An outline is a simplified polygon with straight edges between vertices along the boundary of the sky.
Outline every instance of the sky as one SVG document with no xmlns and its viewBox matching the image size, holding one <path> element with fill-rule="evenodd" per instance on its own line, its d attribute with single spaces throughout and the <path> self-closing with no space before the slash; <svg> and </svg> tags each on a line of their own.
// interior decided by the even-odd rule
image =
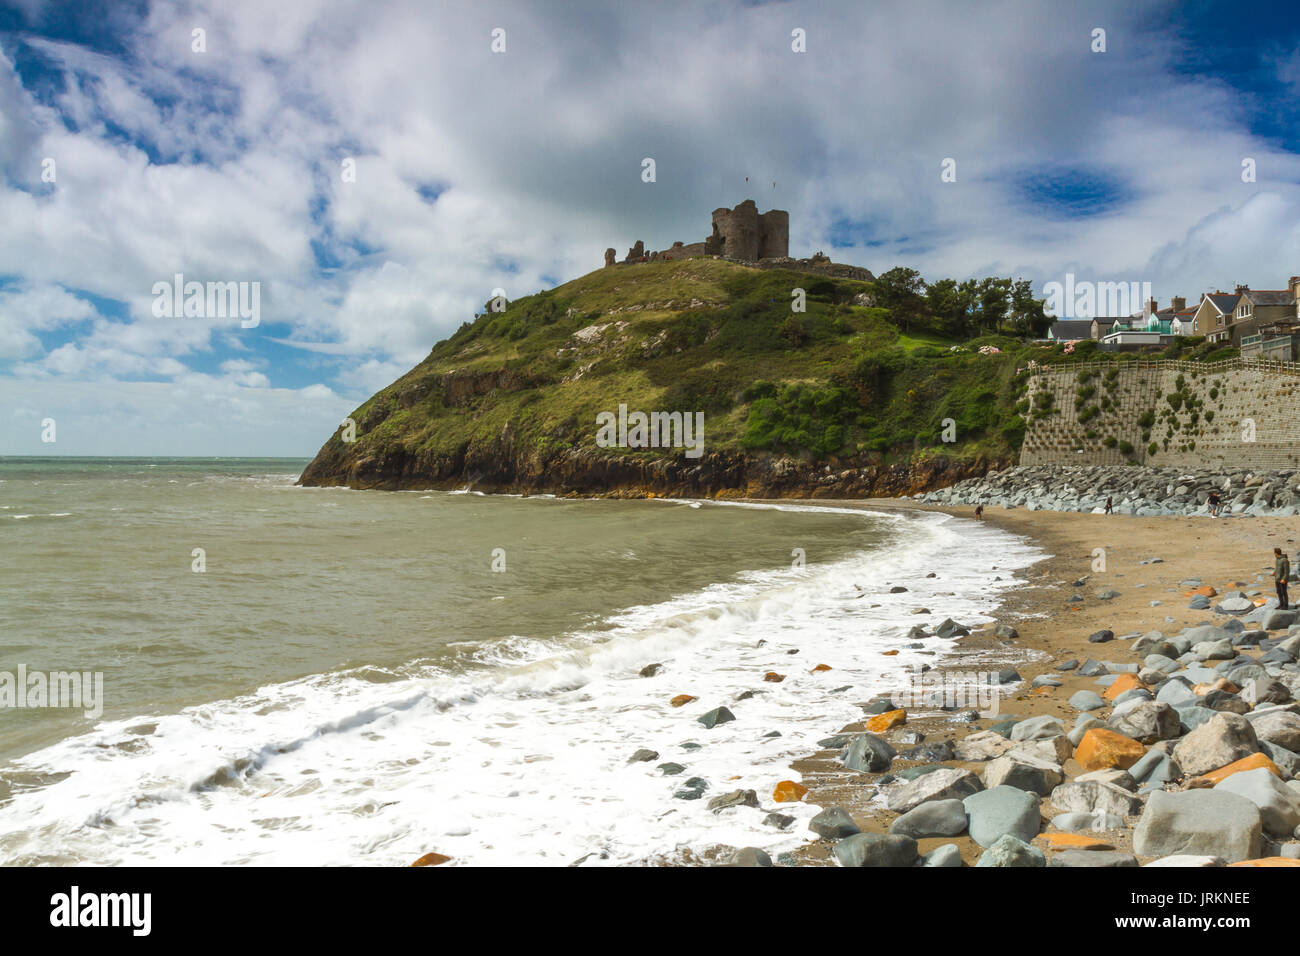
<svg viewBox="0 0 1300 956">
<path fill-rule="evenodd" d="M 1276 290 L 1300 268 L 1300 29 L 1289 5 L 1193 2 L 658 2 L 654 3 L 218 0 L 198 2 L 0 0 L 0 455 L 311 456 L 358 404 L 416 364 L 500 289 L 515 299 L 600 268 L 606 246 L 622 255 L 639 238 L 652 250 L 705 238 L 713 209 L 753 198 L 761 209 L 789 209 L 791 255 L 819 252 L 880 272 L 903 264 L 929 278 L 1027 277 L 1040 293 L 1049 281 L 1148 282 L 1160 303 L 1240 284 Z M 202 286 L 233 282 L 258 301 L 257 316 L 166 313 L 175 276 Z M 654 182 L 642 180 L 644 159 L 655 160 Z"/>
</svg>

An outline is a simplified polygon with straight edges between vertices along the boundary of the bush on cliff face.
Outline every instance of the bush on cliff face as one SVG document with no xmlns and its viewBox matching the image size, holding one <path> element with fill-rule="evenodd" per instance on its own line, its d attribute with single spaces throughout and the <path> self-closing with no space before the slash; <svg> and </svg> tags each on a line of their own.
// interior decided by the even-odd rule
<svg viewBox="0 0 1300 956">
<path fill-rule="evenodd" d="M 1013 447 L 1018 448 L 1022 445 L 1027 426 L 1026 421 L 1018 415 L 1004 425 L 1001 430 L 1001 434 L 1006 442 Z"/>
<path fill-rule="evenodd" d="M 818 390 L 799 383 L 780 387 L 754 401 L 750 409 L 746 432 L 740 443 L 742 447 L 753 449 L 777 449 L 795 452 L 806 450 L 820 457 L 837 454 L 844 445 L 847 426 L 856 414 L 857 404 L 851 391 L 841 386 Z"/>
</svg>

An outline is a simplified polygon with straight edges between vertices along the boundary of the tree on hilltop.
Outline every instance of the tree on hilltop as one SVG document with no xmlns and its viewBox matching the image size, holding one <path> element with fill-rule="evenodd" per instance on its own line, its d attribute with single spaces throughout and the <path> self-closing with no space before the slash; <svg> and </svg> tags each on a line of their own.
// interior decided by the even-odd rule
<svg viewBox="0 0 1300 956">
<path fill-rule="evenodd" d="M 926 283 L 918 271 L 904 267 L 895 267 L 877 277 L 875 281 L 875 299 L 878 306 L 888 309 L 895 322 L 907 333 L 924 312 Z"/>
</svg>

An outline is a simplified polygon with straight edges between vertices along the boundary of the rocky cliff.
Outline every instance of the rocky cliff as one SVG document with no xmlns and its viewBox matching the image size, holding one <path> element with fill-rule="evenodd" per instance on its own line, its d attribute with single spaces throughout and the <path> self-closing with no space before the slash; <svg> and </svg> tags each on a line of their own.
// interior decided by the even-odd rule
<svg viewBox="0 0 1300 956">
<path fill-rule="evenodd" d="M 695 460 L 682 457 L 650 459 L 631 455 L 609 455 L 594 449 L 561 449 L 548 452 L 516 445 L 508 432 L 498 443 L 450 454 L 393 449 L 357 456 L 343 443 L 324 448 L 304 471 L 300 484 L 396 490 L 418 488 L 465 489 L 496 493 L 547 493 L 607 497 L 678 497 L 757 498 L 824 497 L 832 498 L 893 497 L 939 488 L 1009 466 L 1011 462 L 1002 459 L 937 457 L 897 464 L 842 461 L 835 466 L 766 454 L 706 454 Z"/>
</svg>

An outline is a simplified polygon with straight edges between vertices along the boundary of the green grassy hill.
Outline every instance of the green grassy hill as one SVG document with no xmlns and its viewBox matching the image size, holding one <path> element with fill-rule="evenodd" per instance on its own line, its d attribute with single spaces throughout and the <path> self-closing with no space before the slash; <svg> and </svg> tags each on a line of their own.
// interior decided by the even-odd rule
<svg viewBox="0 0 1300 956">
<path fill-rule="evenodd" d="M 798 272 L 755 269 L 724 260 L 700 258 L 603 268 L 548 291 L 510 302 L 503 311 L 487 311 L 435 346 L 424 361 L 355 410 L 355 442 L 340 428 L 303 474 L 303 484 L 363 487 L 474 487 L 491 490 L 632 494 L 836 494 L 899 493 L 1014 461 L 1025 427 L 1019 410 L 1029 347 L 1003 335 L 956 342 L 909 322 L 914 334 L 903 334 L 885 309 L 873 307 L 873 283 Z M 596 442 L 598 412 L 616 412 L 621 403 L 636 411 L 704 411 L 704 457 L 690 460 L 678 449 L 600 448 Z M 806 292 L 806 312 L 792 312 L 792 289 Z M 943 441 L 945 418 L 955 422 L 955 442 Z M 1001 354 L 978 354 L 981 344 L 1000 348 Z"/>
</svg>

